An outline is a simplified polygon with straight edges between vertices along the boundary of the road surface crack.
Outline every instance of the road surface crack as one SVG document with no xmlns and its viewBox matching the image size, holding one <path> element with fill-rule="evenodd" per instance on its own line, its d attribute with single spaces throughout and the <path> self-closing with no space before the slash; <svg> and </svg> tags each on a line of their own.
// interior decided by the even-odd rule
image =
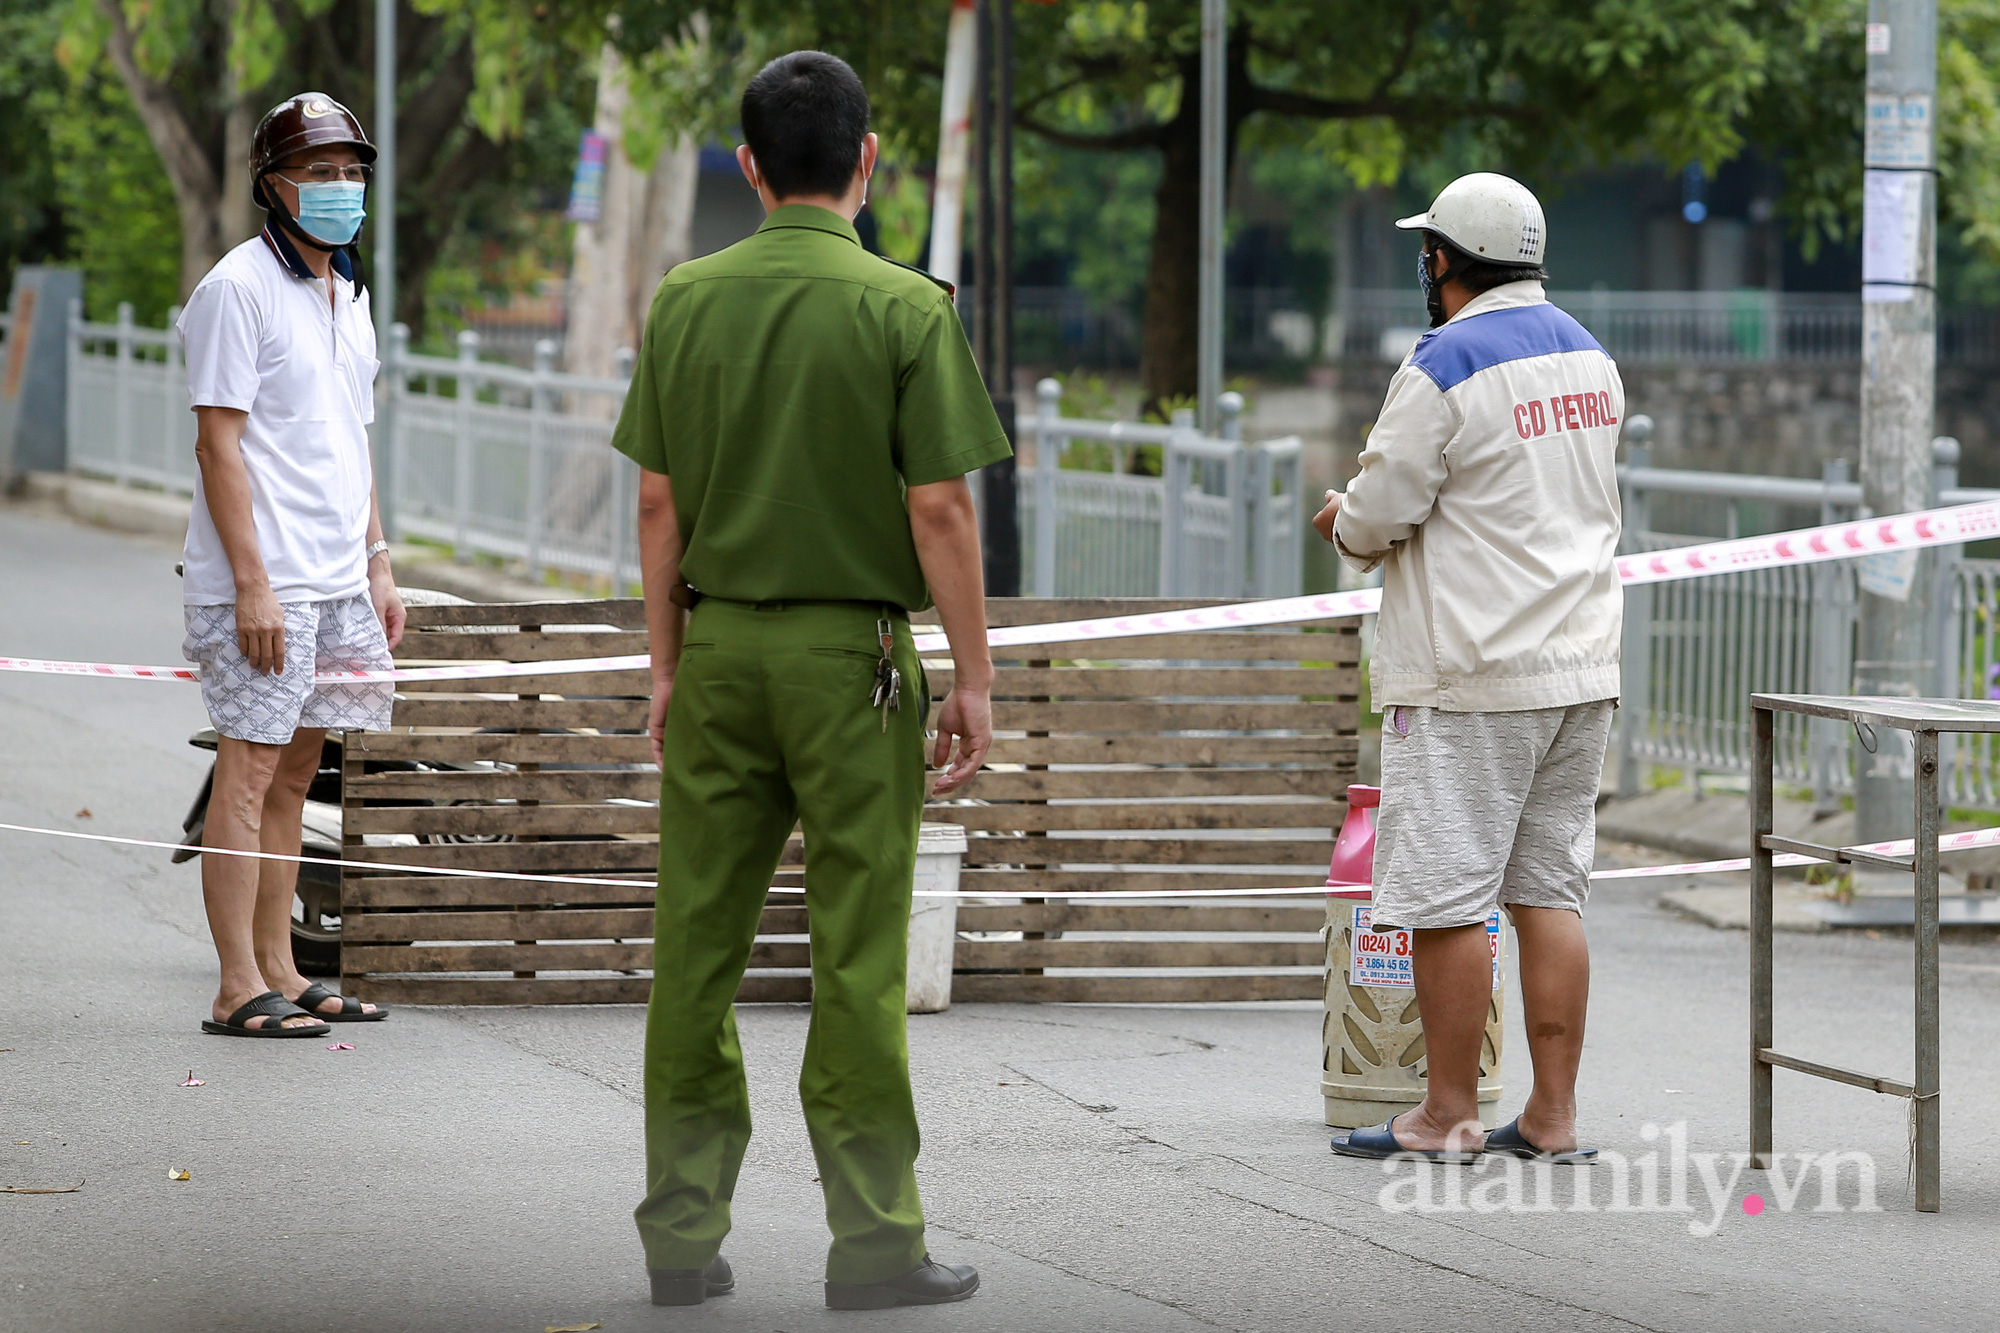
<svg viewBox="0 0 2000 1333">
<path fill-rule="evenodd" d="M 1550 1296 L 1526 1287 L 1507 1283 L 1486 1275 L 1403 1250 L 1370 1236 L 1318 1219 L 1213 1186 L 1206 1186 L 1210 1193 L 1322 1229 L 1359 1242 L 1389 1255 L 1554 1307 L 1594 1316 L 1645 1333 L 1668 1333 L 1668 1331 L 1592 1307 Z"/>
</svg>

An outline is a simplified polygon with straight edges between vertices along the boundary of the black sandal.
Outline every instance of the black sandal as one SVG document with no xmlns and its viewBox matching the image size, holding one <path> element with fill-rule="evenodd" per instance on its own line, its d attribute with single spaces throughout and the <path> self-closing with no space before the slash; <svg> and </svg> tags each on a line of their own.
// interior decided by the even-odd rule
<svg viewBox="0 0 2000 1333">
<path fill-rule="evenodd" d="M 322 1020 L 305 1026 L 284 1027 L 283 1020 L 294 1017 L 317 1017 L 286 1000 L 275 989 L 257 996 L 232 1013 L 226 1021 L 202 1020 L 201 1027 L 205 1033 L 238 1037 L 263 1038 L 303 1038 L 326 1036 L 332 1029 Z M 260 1016 L 270 1019 L 269 1023 L 256 1027 L 248 1027 L 249 1020 Z"/>
<path fill-rule="evenodd" d="M 318 982 L 312 982 L 295 1002 L 300 1009 L 320 1021 L 329 1023 L 378 1021 L 386 1017 L 389 1011 L 378 1006 L 374 1012 L 364 1012 L 362 1002 L 354 998 L 339 995 Z M 328 999 L 339 999 L 343 1003 L 338 1013 L 322 1013 L 318 1008 Z"/>
</svg>

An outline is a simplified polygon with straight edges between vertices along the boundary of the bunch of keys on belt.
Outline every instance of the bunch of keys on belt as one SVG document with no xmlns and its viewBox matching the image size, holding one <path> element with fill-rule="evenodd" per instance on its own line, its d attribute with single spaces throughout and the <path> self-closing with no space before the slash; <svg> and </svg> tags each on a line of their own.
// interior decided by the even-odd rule
<svg viewBox="0 0 2000 1333">
<path fill-rule="evenodd" d="M 880 618 L 877 622 L 877 632 L 883 655 L 877 665 L 871 696 L 871 707 L 882 709 L 882 730 L 886 732 L 889 712 L 900 708 L 901 676 L 891 657 L 894 642 L 893 627 L 890 619 Z"/>
</svg>

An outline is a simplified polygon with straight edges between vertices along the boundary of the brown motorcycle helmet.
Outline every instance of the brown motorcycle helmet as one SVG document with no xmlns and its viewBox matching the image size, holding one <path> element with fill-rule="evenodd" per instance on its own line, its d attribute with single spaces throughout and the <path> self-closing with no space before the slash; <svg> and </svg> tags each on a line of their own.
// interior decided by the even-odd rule
<svg viewBox="0 0 2000 1333">
<path fill-rule="evenodd" d="M 358 120 L 345 106 L 325 94 L 311 91 L 294 95 L 270 109 L 260 121 L 253 135 L 249 165 L 254 177 L 253 195 L 257 205 L 268 210 L 273 207 L 264 190 L 263 178 L 289 155 L 303 148 L 331 145 L 351 146 L 363 164 L 373 164 L 378 154 Z"/>
</svg>

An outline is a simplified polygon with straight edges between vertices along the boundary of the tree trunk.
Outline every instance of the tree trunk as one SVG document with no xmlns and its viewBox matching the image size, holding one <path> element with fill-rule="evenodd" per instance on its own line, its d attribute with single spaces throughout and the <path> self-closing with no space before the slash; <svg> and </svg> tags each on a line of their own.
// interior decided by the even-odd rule
<svg viewBox="0 0 2000 1333">
<path fill-rule="evenodd" d="M 1164 127 L 1162 174 L 1156 192 L 1155 218 L 1147 273 L 1141 353 L 1142 413 L 1161 408 L 1167 400 L 1192 397 L 1197 392 L 1197 345 L 1200 167 L 1198 63 L 1183 68 L 1183 94 L 1177 115 Z"/>
<path fill-rule="evenodd" d="M 684 134 L 660 151 L 644 183 L 642 210 L 635 233 L 635 248 L 628 269 L 629 345 L 636 348 L 658 284 L 668 270 L 691 257 L 693 222 L 699 175 L 699 148 L 692 136 Z"/>
<path fill-rule="evenodd" d="M 607 141 L 600 219 L 576 224 L 564 362 L 571 372 L 605 378 L 615 374 L 618 352 L 638 346 L 654 292 L 666 270 L 690 257 L 694 203 L 698 177 L 698 144 L 686 134 L 663 148 L 648 171 L 641 172 L 626 155 L 621 135 L 629 98 L 628 73 L 609 44 L 602 53 L 594 130 Z"/>
<path fill-rule="evenodd" d="M 182 268 L 180 294 L 183 301 L 228 248 L 221 187 L 216 172 L 175 94 L 139 67 L 133 36 L 126 22 L 122 0 L 99 0 L 99 8 L 107 21 L 109 54 L 168 176 L 175 194 L 182 230 Z"/>
<path fill-rule="evenodd" d="M 1193 399 L 1198 391 L 1198 279 L 1200 231 L 1200 55 L 1193 52 L 1181 59 L 1181 99 L 1174 118 L 1162 127 L 1163 172 L 1156 193 L 1156 215 L 1149 258 L 1141 351 L 1142 412 L 1154 410 L 1170 399 Z M 1238 32 L 1229 41 L 1225 130 L 1225 205 L 1239 131 L 1255 92 L 1248 75 L 1246 34 Z"/>
<path fill-rule="evenodd" d="M 629 100 L 629 88 L 622 61 L 608 42 L 602 50 L 593 129 L 605 139 L 605 160 L 599 219 L 594 222 L 578 222 L 575 231 L 565 347 L 565 366 L 571 373 L 607 379 L 614 374 L 617 350 L 636 345 L 631 333 L 633 284 L 629 264 L 648 185 L 624 154 L 621 123 Z"/>
<path fill-rule="evenodd" d="M 225 248 L 256 233 L 263 223 L 261 213 L 254 204 L 249 161 L 253 136 L 259 113 L 252 108 L 247 97 L 236 87 L 234 78 L 225 76 L 224 85 L 229 101 L 225 112 L 221 194 L 218 223 Z"/>
</svg>

